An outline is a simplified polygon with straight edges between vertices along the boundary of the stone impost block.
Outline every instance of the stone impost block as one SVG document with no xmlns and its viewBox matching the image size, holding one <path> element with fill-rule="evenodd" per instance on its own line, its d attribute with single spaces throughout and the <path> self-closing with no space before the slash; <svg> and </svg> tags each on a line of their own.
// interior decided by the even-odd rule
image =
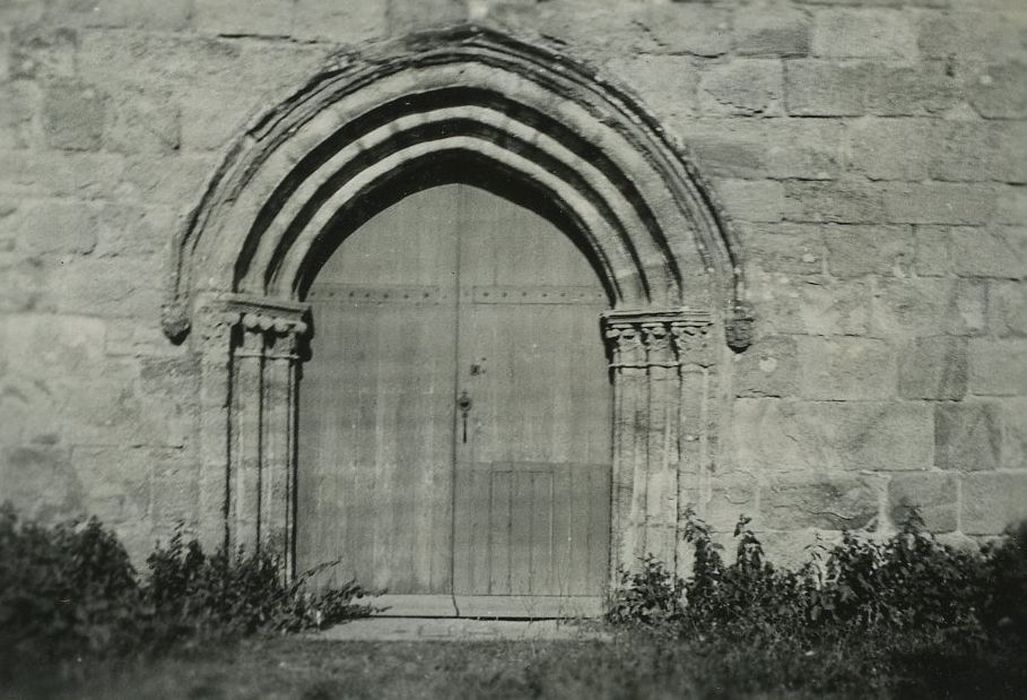
<svg viewBox="0 0 1027 700">
<path fill-rule="evenodd" d="M 1002 281 L 996 281 L 989 284 L 989 327 L 995 335 L 1002 337 L 1027 337 L 1027 285 L 1022 282 Z"/>
<path fill-rule="evenodd" d="M 970 391 L 978 395 L 1019 396 L 1027 395 L 1027 339 L 996 339 L 972 339 L 969 349 L 970 359 Z"/>
<path fill-rule="evenodd" d="M 1027 226 L 1009 226 L 994 225 L 986 227 L 953 227 L 949 232 L 951 244 L 952 266 L 955 273 L 962 276 L 1027 279 Z"/>
<path fill-rule="evenodd" d="M 749 472 L 804 472 L 822 474 L 861 470 L 884 471 L 920 470 L 933 465 L 934 442 L 931 409 L 925 405 L 900 402 L 810 402 L 769 399 L 736 399 L 734 406 L 734 445 L 736 466 Z"/>
<path fill-rule="evenodd" d="M 964 533 L 975 535 L 1000 534 L 1007 526 L 1015 524 L 1027 516 L 1027 472 L 1009 472 L 1005 473 L 980 473 L 964 475 L 962 483 L 961 526 Z"/>
<path fill-rule="evenodd" d="M 736 15 L 733 28 L 735 39 L 735 52 L 741 55 L 784 56 L 805 56 L 810 52 L 811 26 L 809 16 L 782 3 L 763 7 L 751 6 Z"/>
<path fill-rule="evenodd" d="M 967 343 L 965 339 L 951 336 L 938 336 L 927 338 L 916 338 L 907 344 L 900 355 L 899 370 L 899 395 L 907 399 L 960 400 L 965 396 L 967 390 L 968 372 Z"/>
<path fill-rule="evenodd" d="M 90 85 L 68 82 L 62 82 L 50 86 L 45 93 L 43 104 L 43 129 L 50 146 L 59 149 L 92 151 L 99 149 L 102 144 L 107 110 L 106 99 L 97 88 Z"/>
<path fill-rule="evenodd" d="M 835 276 L 844 277 L 870 274 L 889 275 L 904 275 L 911 269 L 914 254 L 912 227 L 895 225 L 868 226 L 858 225 L 831 225 L 824 229 L 825 239 L 828 252 L 828 270 Z"/>
<path fill-rule="evenodd" d="M 814 55 L 839 58 L 881 58 L 911 60 L 917 57 L 917 33 L 908 14 L 899 10 L 871 8 L 847 9 L 825 9 L 814 12 L 814 17 L 812 46 Z"/>
<path fill-rule="evenodd" d="M 805 477 L 791 477 L 772 480 L 760 493 L 760 522 L 770 529 L 787 530 L 805 528 L 819 528 L 833 530 L 864 528 L 872 524 L 878 515 L 878 495 L 876 489 L 858 477 L 843 475 L 828 477 L 816 475 L 809 475 Z"/>
<path fill-rule="evenodd" d="M 893 525 L 901 525 L 915 508 L 924 520 L 926 527 L 935 532 L 951 532 L 958 528 L 958 491 L 957 476 L 950 474 L 927 473 L 895 475 L 889 482 L 888 490 L 889 515 Z"/>
<path fill-rule="evenodd" d="M 780 61 L 769 59 L 738 59 L 725 64 L 715 64 L 705 67 L 699 83 L 699 102 L 704 113 L 715 115 L 770 115 L 779 113 L 783 89 L 783 73 Z"/>
<path fill-rule="evenodd" d="M 983 333 L 987 323 L 986 284 L 977 281 L 934 278 L 880 278 L 875 281 L 872 309 L 871 331 L 874 335 L 884 337 L 899 336 L 974 335 Z"/>
<path fill-rule="evenodd" d="M 756 306 L 759 317 L 769 332 L 817 335 L 862 335 L 868 332 L 872 294 L 869 283 L 863 280 L 839 280 L 824 276 L 794 276 L 777 273 L 765 273 L 757 269 L 750 279 L 750 298 Z"/>
<path fill-rule="evenodd" d="M 815 400 L 868 400 L 892 398 L 895 394 L 896 376 L 896 363 L 894 351 L 886 341 L 866 338 L 842 337 L 829 338 L 804 337 L 799 339 L 800 377 L 801 392 L 804 398 Z"/>
<path fill-rule="evenodd" d="M 734 356 L 735 370 L 735 392 L 738 397 L 793 397 L 799 395 L 798 382 L 798 369 L 799 357 L 795 338 L 788 336 L 772 336 L 759 339 L 747 352 Z"/>
<path fill-rule="evenodd" d="M 27 203 L 19 209 L 13 224 L 17 231 L 18 248 L 26 253 L 53 256 L 83 254 L 93 251 L 97 244 L 99 227 L 103 208 L 95 204 L 76 202 L 56 202 L 48 200 Z"/>
<path fill-rule="evenodd" d="M 1016 62 L 995 64 L 988 67 L 971 80 L 968 89 L 970 102 L 980 115 L 987 118 L 1021 119 L 1027 116 L 1027 58 Z"/>
<path fill-rule="evenodd" d="M 1001 445 L 1000 419 L 997 408 L 993 404 L 973 403 L 939 404 L 935 406 L 935 464 L 938 468 L 947 470 L 976 471 L 994 470 L 999 466 Z"/>
</svg>

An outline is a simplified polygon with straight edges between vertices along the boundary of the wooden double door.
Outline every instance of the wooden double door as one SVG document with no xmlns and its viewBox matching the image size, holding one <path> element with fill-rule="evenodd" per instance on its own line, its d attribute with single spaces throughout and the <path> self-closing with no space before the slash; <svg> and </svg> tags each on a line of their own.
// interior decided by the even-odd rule
<svg viewBox="0 0 1027 700">
<path fill-rule="evenodd" d="M 314 325 L 311 357 L 304 365 L 300 387 L 297 552 L 300 569 L 340 558 L 331 576 L 387 591 L 393 613 L 483 616 L 557 616 L 596 613 L 609 572 L 611 391 L 598 320 L 608 300 L 590 265 L 573 243 L 547 220 L 486 191 L 465 185 L 448 185 L 421 191 L 384 210 L 347 239 L 322 269 L 310 291 Z"/>
</svg>

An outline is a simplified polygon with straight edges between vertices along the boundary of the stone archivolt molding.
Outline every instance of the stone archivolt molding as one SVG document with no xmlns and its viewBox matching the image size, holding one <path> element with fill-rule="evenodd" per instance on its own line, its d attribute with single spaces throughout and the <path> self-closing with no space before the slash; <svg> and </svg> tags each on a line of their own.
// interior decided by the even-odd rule
<svg viewBox="0 0 1027 700">
<path fill-rule="evenodd" d="M 517 183 L 498 193 L 553 218 L 574 234 L 601 278 L 613 309 L 602 317 L 614 394 L 611 575 L 649 551 L 672 563 L 678 555 L 682 471 L 710 469 L 716 449 L 717 361 L 726 346 L 741 350 L 751 341 L 752 317 L 746 303 L 740 249 L 714 196 L 679 148 L 637 100 L 596 73 L 555 52 L 476 27 L 462 27 L 372 48 L 361 55 L 341 55 L 296 93 L 254 121 L 228 152 L 175 242 L 162 325 L 176 342 L 188 335 L 201 357 L 201 530 L 210 541 L 255 547 L 269 540 L 290 559 L 294 545 L 298 375 L 311 321 L 304 294 L 323 263 L 346 235 L 419 182 Z"/>
</svg>

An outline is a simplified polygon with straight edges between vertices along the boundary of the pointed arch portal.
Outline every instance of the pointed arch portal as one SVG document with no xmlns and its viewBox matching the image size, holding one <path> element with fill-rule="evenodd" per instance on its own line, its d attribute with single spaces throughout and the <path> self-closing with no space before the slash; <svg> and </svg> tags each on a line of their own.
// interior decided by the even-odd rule
<svg viewBox="0 0 1027 700">
<path fill-rule="evenodd" d="M 201 469 L 201 526 L 207 537 L 236 544 L 272 541 L 293 561 L 296 519 L 297 385 L 312 320 L 307 296 L 319 271 L 344 239 L 376 214 L 414 192 L 444 184 L 474 185 L 536 212 L 570 236 L 596 272 L 608 301 L 595 342 L 605 342 L 613 390 L 610 574 L 649 551 L 672 563 L 677 557 L 680 509 L 678 473 L 706 468 L 715 454 L 717 363 L 726 348 L 746 348 L 751 332 L 739 248 L 708 189 L 677 145 L 633 96 L 555 51 L 470 25 L 371 47 L 359 55 L 340 54 L 300 90 L 253 121 L 231 148 L 174 243 L 163 322 L 166 335 L 179 342 L 189 335 L 202 360 Z"/>
</svg>

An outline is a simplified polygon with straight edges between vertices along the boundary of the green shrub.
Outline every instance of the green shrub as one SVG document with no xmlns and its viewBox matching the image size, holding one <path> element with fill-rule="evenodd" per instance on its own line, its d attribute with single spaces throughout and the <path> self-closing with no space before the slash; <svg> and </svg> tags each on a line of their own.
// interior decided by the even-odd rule
<svg viewBox="0 0 1027 700">
<path fill-rule="evenodd" d="M 64 523 L 49 527 L 19 520 L 10 505 L 0 506 L 0 663 L 8 671 L 22 660 L 54 661 L 85 656 L 96 657 L 159 652 L 179 643 L 240 637 L 258 633 L 288 633 L 321 628 L 372 612 L 371 606 L 356 602 L 366 593 L 354 583 L 314 591 L 308 584 L 312 576 L 332 563 L 289 580 L 279 559 L 265 550 L 248 554 L 241 550 L 231 557 L 223 548 L 208 556 L 196 541 L 185 542 L 180 529 L 165 547 L 159 547 L 147 558 L 148 574 L 139 576 L 118 538 L 93 518 L 84 523 Z"/>
</svg>

